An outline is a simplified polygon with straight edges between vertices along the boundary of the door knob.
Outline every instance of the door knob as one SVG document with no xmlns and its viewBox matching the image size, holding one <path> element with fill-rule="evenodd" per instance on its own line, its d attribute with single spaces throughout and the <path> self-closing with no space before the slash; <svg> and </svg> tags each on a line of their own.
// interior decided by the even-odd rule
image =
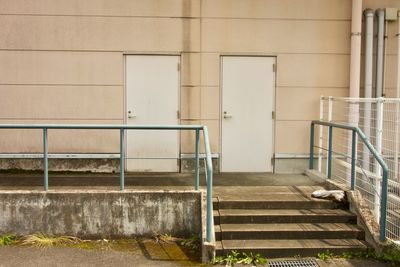
<svg viewBox="0 0 400 267">
<path fill-rule="evenodd" d="M 128 112 L 128 118 L 132 118 L 136 117 L 136 116 L 130 109 Z"/>
<path fill-rule="evenodd" d="M 231 118 L 232 116 L 230 113 L 229 115 L 227 111 L 224 111 L 223 115 L 224 113 L 223 117 L 226 118 Z"/>
</svg>

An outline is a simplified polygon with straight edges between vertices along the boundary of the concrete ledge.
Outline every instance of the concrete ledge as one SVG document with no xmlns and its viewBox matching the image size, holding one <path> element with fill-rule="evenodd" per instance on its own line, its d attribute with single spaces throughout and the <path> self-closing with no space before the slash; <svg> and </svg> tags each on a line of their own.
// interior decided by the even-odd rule
<svg viewBox="0 0 400 267">
<path fill-rule="evenodd" d="M 79 155 L 73 156 L 65 154 L 60 155 L 51 155 L 49 158 L 49 171 L 66 171 L 77 172 L 110 173 L 119 172 L 119 158 L 115 158 L 114 154 L 100 155 L 93 155 L 87 154 L 81 155 L 84 158 L 77 158 Z M 20 158 L 1 158 L 0 163 L 0 170 L 24 170 L 26 171 L 43 170 L 43 158 L 23 158 L 20 155 Z M 182 173 L 190 173 L 194 172 L 195 161 L 191 158 L 178 159 Z M 213 168 L 214 174 L 219 172 L 219 158 L 212 158 Z M 204 173 L 204 160 L 200 160 L 200 172 Z M 41 154 L 35 156 L 41 156 Z"/>
<path fill-rule="evenodd" d="M 284 157 L 275 157 L 274 162 L 274 171 L 275 173 L 288 174 L 300 174 L 304 173 L 304 170 L 308 167 L 309 161 L 308 157 L 304 157 L 300 156 Z"/>
<path fill-rule="evenodd" d="M 88 238 L 111 237 L 148 236 L 156 233 L 166 233 L 176 236 L 186 237 L 195 234 L 201 237 L 202 211 L 202 191 L 141 191 L 127 190 L 123 192 L 115 191 L 78 190 L 76 191 L 53 191 L 48 192 L 26 191 L 0 191 L 0 233 L 13 233 L 19 235 L 24 235 L 39 232 L 54 235 L 71 235 Z"/>
<path fill-rule="evenodd" d="M 91 172 L 108 173 L 119 172 L 119 159 L 111 158 L 51 158 L 49 161 L 49 171 L 64 171 L 87 172 Z M 32 159 L 24 158 L 26 159 L 16 158 L 10 159 L 0 159 L 0 170 L 25 170 L 30 171 L 39 170 L 43 170 L 43 159 L 36 158 Z"/>
</svg>

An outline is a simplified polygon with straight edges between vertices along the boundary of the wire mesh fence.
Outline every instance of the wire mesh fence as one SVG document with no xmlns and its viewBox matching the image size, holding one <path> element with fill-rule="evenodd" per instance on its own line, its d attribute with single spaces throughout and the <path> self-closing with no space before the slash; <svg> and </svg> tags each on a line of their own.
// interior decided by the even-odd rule
<svg viewBox="0 0 400 267">
<path fill-rule="evenodd" d="M 360 128 L 384 159 L 389 168 L 386 232 L 386 238 L 398 244 L 400 240 L 400 183 L 399 166 L 400 146 L 399 142 L 400 136 L 400 99 L 370 98 L 349 98 L 321 97 L 320 110 L 320 119 L 324 121 L 349 124 Z M 356 188 L 361 194 L 363 198 L 379 223 L 382 175 L 382 169 L 374 159 L 365 145 L 358 138 L 356 148 Z M 332 135 L 332 179 L 350 188 L 351 174 L 351 132 L 340 129 L 334 129 Z M 327 173 L 327 157 L 329 133 L 327 127 L 320 126 L 317 152 L 318 156 L 318 167 L 320 172 Z"/>
</svg>

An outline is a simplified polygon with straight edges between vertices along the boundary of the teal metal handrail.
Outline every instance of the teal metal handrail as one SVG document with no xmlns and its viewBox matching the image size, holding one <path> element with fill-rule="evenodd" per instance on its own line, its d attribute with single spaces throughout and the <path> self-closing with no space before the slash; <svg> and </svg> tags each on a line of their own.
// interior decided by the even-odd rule
<svg viewBox="0 0 400 267">
<path fill-rule="evenodd" d="M 200 178 L 199 179 L 200 173 L 199 155 L 200 149 L 200 131 L 203 131 L 204 144 L 206 157 L 207 187 L 207 213 L 206 238 L 207 242 L 214 242 L 213 223 L 212 193 L 213 185 L 213 170 L 210 146 L 207 127 L 202 125 L 112 125 L 90 124 L 0 124 L 0 129 L 42 129 L 43 133 L 43 146 L 44 180 L 44 190 L 48 192 L 48 129 L 83 129 L 106 130 L 120 130 L 120 190 L 123 191 L 125 183 L 125 166 L 124 161 L 125 157 L 124 153 L 125 149 L 125 130 L 190 130 L 195 131 L 196 135 L 195 148 L 195 190 L 199 190 Z"/>
<path fill-rule="evenodd" d="M 356 135 L 358 135 L 382 168 L 382 181 L 380 211 L 380 240 L 384 241 L 386 237 L 386 225 L 387 203 L 388 177 L 388 172 L 389 170 L 387 165 L 380 154 L 379 154 L 359 127 L 345 124 L 321 121 L 313 120 L 311 123 L 309 168 L 309 169 L 313 169 L 314 165 L 314 138 L 315 124 L 329 127 L 328 152 L 328 169 L 327 176 L 329 180 L 331 178 L 332 168 L 332 138 L 333 128 L 338 128 L 352 131 L 351 170 L 351 190 L 355 190 L 356 180 Z"/>
</svg>

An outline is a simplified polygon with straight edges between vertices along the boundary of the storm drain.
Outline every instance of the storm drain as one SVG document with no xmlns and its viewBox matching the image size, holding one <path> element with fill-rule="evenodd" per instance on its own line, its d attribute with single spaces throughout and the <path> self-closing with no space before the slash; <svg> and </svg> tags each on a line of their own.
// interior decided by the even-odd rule
<svg viewBox="0 0 400 267">
<path fill-rule="evenodd" d="M 271 267 L 319 267 L 319 266 L 315 260 L 278 260 L 276 261 L 268 261 L 268 266 Z"/>
</svg>

